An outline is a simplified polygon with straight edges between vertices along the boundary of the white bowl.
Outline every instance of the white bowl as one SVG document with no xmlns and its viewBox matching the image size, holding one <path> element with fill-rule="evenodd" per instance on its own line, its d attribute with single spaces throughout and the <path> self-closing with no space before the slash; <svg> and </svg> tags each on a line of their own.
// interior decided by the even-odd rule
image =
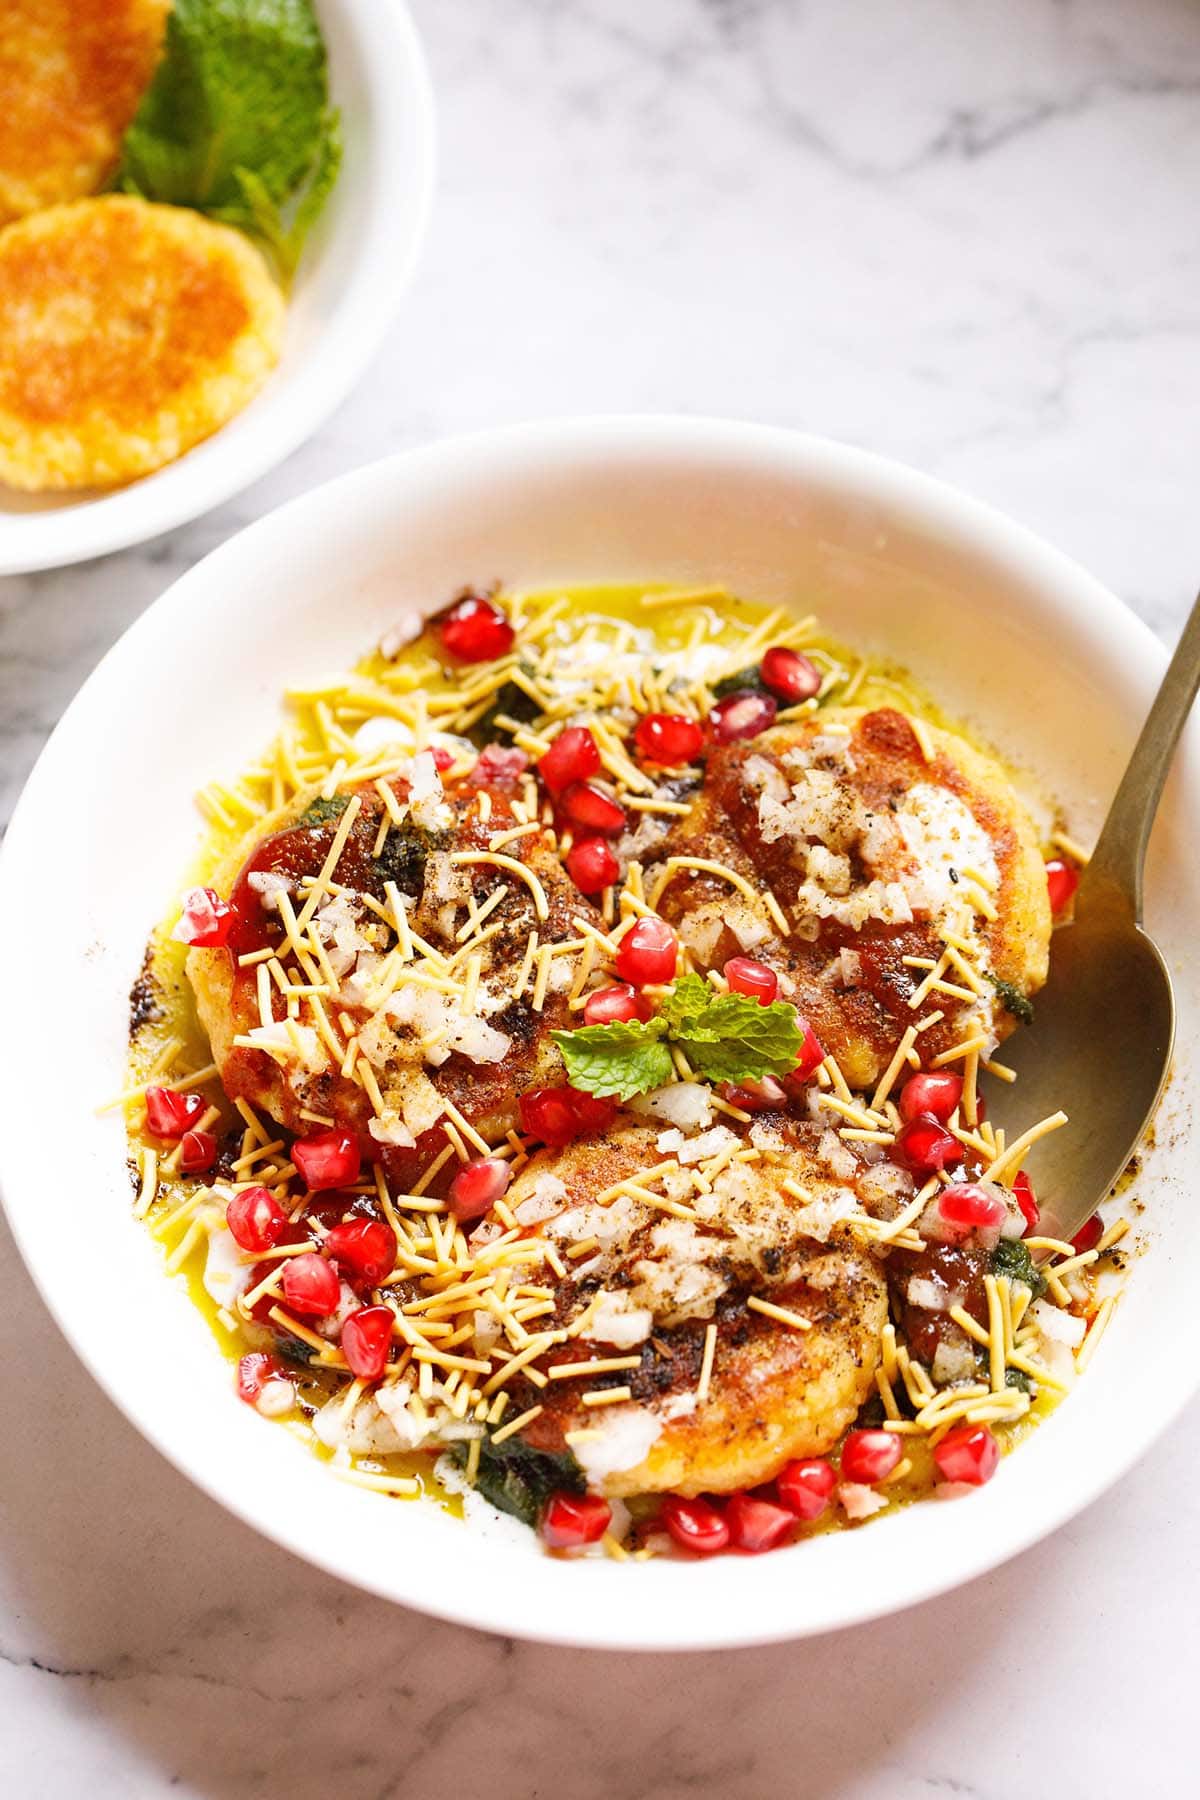
<svg viewBox="0 0 1200 1800">
<path fill-rule="evenodd" d="M 274 733 L 280 689 L 346 666 L 402 614 L 437 606 L 466 581 L 528 586 L 605 580 L 720 583 L 759 599 L 814 609 L 846 641 L 890 652 L 1059 792 L 1085 837 L 1114 782 L 1164 662 L 1147 629 L 1081 570 L 1007 520 L 921 476 L 852 450 L 775 430 L 711 422 L 615 419 L 531 426 L 435 446 L 352 473 L 248 528 L 179 580 L 106 657 L 59 724 L 17 808 L 0 868 L 0 941 L 6 946 L 6 1031 L 0 1039 L 0 1174 L 14 1235 L 48 1305 L 96 1379 L 151 1441 L 223 1505 L 298 1554 L 372 1591 L 482 1628 L 587 1646 L 692 1648 L 790 1638 L 879 1615 L 964 1581 L 1028 1546 L 1102 1492 L 1160 1432 L 1197 1386 L 1192 1324 L 1200 1215 L 1184 1132 L 1197 1087 L 1191 1051 L 1200 992 L 1188 950 L 1200 904 L 1195 842 L 1200 769 L 1194 740 L 1167 792 L 1148 879 L 1151 920 L 1178 978 L 1182 1051 L 1158 1144 L 1140 1181 L 1151 1241 L 1091 1368 L 1072 1396 L 975 1497 L 926 1505 L 764 1557 L 633 1565 L 543 1558 L 531 1535 L 486 1537 L 425 1504 L 396 1502 L 340 1483 L 287 1434 L 240 1405 L 207 1328 L 133 1216 L 120 1122 L 92 1108 L 121 1087 L 129 992 L 149 928 L 178 887 L 199 835 L 190 795 L 204 779 L 231 774 Z M 1120 1079 L 1119 1021 L 1113 1021 L 1113 1075 Z"/>
<path fill-rule="evenodd" d="M 66 565 L 149 539 L 211 509 L 257 480 L 305 441 L 346 397 L 381 344 L 399 309 L 424 234 L 433 186 L 434 136 L 432 95 L 420 43 L 403 0 L 316 0 L 329 53 L 331 98 L 343 115 L 344 160 L 337 184 L 308 246 L 290 296 L 283 355 L 263 389 L 237 418 L 171 465 L 119 489 L 75 495 L 24 496 L 0 484 L 0 576 Z"/>
</svg>

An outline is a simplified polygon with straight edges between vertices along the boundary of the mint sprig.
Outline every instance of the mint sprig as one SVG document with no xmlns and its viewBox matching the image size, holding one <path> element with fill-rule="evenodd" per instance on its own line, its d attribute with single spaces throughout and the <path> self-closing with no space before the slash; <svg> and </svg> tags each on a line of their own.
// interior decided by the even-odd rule
<svg viewBox="0 0 1200 1800">
<path fill-rule="evenodd" d="M 669 1081 L 672 1069 L 669 1045 L 678 1044 L 698 1076 L 711 1082 L 735 1082 L 788 1073 L 795 1066 L 803 1038 L 794 1007 L 778 1000 L 765 1007 L 750 996 L 716 993 L 700 976 L 688 975 L 679 979 L 664 997 L 659 1013 L 649 1020 L 593 1026 L 550 1034 L 562 1053 L 571 1086 L 599 1096 L 625 1100 Z"/>
<path fill-rule="evenodd" d="M 236 226 L 260 240 L 286 279 L 294 272 L 303 243 L 337 177 L 341 153 L 337 114 L 329 105 L 325 44 L 310 0 L 176 0 L 168 18 L 163 58 L 124 139 L 116 186 L 151 200 L 191 207 Z"/>
<path fill-rule="evenodd" d="M 785 1074 L 795 1067 L 803 1038 L 794 1007 L 778 1000 L 765 1007 L 751 997 L 735 994 L 715 995 L 705 1011 L 682 1022 L 674 1034 L 693 1068 L 710 1082 L 756 1080 L 768 1074 Z"/>
<path fill-rule="evenodd" d="M 555 1031 L 551 1035 L 562 1052 L 571 1086 L 597 1096 L 625 1100 L 669 1081 L 673 1064 L 663 1037 L 667 1026 L 661 1016 L 647 1021 L 634 1021 L 584 1027 L 574 1031 Z"/>
</svg>

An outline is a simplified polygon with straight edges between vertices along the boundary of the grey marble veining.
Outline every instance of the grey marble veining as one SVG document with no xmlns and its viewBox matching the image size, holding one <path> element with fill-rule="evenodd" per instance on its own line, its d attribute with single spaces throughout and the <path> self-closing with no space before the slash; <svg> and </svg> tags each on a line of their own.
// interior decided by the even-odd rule
<svg viewBox="0 0 1200 1800">
<path fill-rule="evenodd" d="M 1170 638 L 1200 571 L 1196 478 L 1200 383 L 1200 9 L 1190 0 L 639 0 L 420 0 L 440 106 L 441 176 L 431 238 L 402 319 L 370 377 L 316 440 L 235 502 L 166 538 L 85 567 L 0 582 L 0 819 L 73 690 L 128 623 L 177 575 L 244 523 L 333 473 L 432 436 L 538 414 L 630 409 L 723 413 L 804 426 L 908 459 L 1004 507 L 1078 557 Z M 435 1800 L 833 1795 L 875 1800 L 1183 1792 L 1188 1783 L 1200 1428 L 1188 1419 L 1108 1497 L 1017 1564 L 912 1613 L 835 1637 L 772 1650 L 649 1661 L 516 1645 L 429 1621 L 356 1594 L 261 1541 L 185 1483 L 118 1416 L 58 1339 L 0 1226 L 0 1353 L 11 1377 L 0 1454 L 0 1795 L 135 1800 L 172 1791 L 222 1800 Z"/>
</svg>

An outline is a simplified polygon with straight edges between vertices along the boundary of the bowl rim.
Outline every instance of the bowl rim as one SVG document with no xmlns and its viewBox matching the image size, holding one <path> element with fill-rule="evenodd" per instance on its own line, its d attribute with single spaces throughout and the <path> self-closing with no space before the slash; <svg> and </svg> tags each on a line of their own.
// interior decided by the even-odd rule
<svg viewBox="0 0 1200 1800">
<path fill-rule="evenodd" d="M 426 57 L 406 0 L 317 0 L 337 13 L 337 27 L 351 39 L 373 93 L 370 192 L 359 240 L 335 309 L 316 335 L 309 353 L 283 381 L 265 386 L 261 417 L 245 413 L 246 428 L 228 454 L 196 460 L 193 454 L 224 435 L 220 430 L 171 464 L 125 485 L 29 511 L 0 512 L 0 578 L 69 566 L 145 542 L 213 510 L 267 474 L 309 439 L 355 388 L 397 317 L 424 243 L 435 189 L 436 143 L 434 97 Z M 398 210 L 407 218 L 403 231 L 394 229 Z M 405 108 L 387 103 L 404 90 Z"/>
<path fill-rule="evenodd" d="M 35 850 L 43 784 L 54 793 L 54 748 L 94 700 L 157 631 L 192 614 L 193 593 L 234 574 L 242 558 L 274 543 L 295 553 L 298 531 L 317 529 L 350 493 L 380 498 L 411 476 L 462 479 L 502 468 L 506 481 L 553 463 L 692 457 L 698 470 L 740 457 L 761 471 L 836 485 L 838 493 L 896 506 L 924 533 L 982 556 L 1088 616 L 1087 633 L 1112 643 L 1147 688 L 1160 674 L 1167 653 L 1149 628 L 1078 564 L 997 510 L 901 463 L 835 441 L 782 428 L 700 417 L 606 415 L 517 424 L 406 450 L 336 478 L 274 510 L 232 537 L 173 583 L 106 654 L 62 715 L 19 798 L 0 857 L 0 937 L 19 916 L 15 875 Z M 1182 1359 L 1166 1368 L 1137 1418 L 1125 1421 L 1119 1444 L 1007 1530 L 1000 1547 L 980 1531 L 977 1549 L 956 1555 L 951 1572 L 924 1570 L 905 1593 L 881 1596 L 851 1587 L 834 1614 L 811 1619 L 722 1617 L 699 1633 L 632 1609 L 625 1623 L 562 1617 L 564 1610 L 541 1606 L 533 1617 L 515 1615 L 510 1591 L 447 1591 L 434 1570 L 407 1567 L 401 1581 L 366 1570 L 337 1546 L 306 1540 L 303 1524 L 276 1517 L 243 1490 L 227 1490 L 221 1469 L 163 1443 L 152 1406 L 143 1405 L 134 1382 L 107 1378 L 93 1366 L 86 1332 L 69 1306 L 70 1285 L 40 1265 L 25 1222 L 20 1161 L 15 1149 L 23 1069 L 15 1044 L 0 1038 L 0 1194 L 15 1240 L 41 1298 L 81 1361 L 115 1405 L 186 1477 L 244 1522 L 326 1572 L 386 1598 L 453 1622 L 569 1647 L 626 1650 L 701 1650 L 780 1642 L 865 1622 L 935 1597 L 1006 1562 L 1079 1513 L 1124 1474 L 1179 1413 L 1200 1383 L 1200 1369 Z"/>
</svg>

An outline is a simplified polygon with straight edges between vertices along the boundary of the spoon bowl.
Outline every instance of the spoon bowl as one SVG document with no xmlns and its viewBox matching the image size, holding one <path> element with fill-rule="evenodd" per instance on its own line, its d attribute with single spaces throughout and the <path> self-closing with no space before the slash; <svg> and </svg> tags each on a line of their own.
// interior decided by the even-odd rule
<svg viewBox="0 0 1200 1800">
<path fill-rule="evenodd" d="M 991 1081 L 987 1097 L 992 1121 L 1004 1127 L 1010 1143 L 1025 1125 L 1059 1107 L 1068 1115 L 1069 1127 L 1050 1134 L 1037 1145 L 1036 1186 L 1042 1211 L 1039 1234 L 1072 1239 L 1120 1177 L 1147 1128 L 1167 1080 L 1175 1033 L 1175 1008 L 1171 980 L 1160 952 L 1133 916 L 1125 896 L 1112 884 L 1085 877 L 1078 894 L 1074 920 L 1054 932 L 1048 983 L 1037 997 L 1034 1023 L 1004 1045 L 1003 1060 L 1019 1077 L 1012 1087 Z"/>
<path fill-rule="evenodd" d="M 1043 1197 L 1041 1231 L 1061 1239 L 1072 1239 L 1108 1195 L 1140 1143 L 1168 1079 L 1175 1036 L 1175 1000 L 1167 964 L 1142 925 L 1144 863 L 1150 833 L 1170 764 L 1200 683 L 1200 598 L 1195 602 L 1126 769 L 1077 892 L 1073 919 L 1053 934 L 1048 982 L 1036 999 L 1035 1021 L 1005 1048 L 1005 1062 L 1019 1077 L 1014 1087 L 989 1093 L 994 1118 L 1013 1143 L 1018 1111 L 1025 1123 L 1064 1110 L 1070 1129 L 1050 1133 L 1038 1149 L 1037 1186 Z"/>
</svg>

